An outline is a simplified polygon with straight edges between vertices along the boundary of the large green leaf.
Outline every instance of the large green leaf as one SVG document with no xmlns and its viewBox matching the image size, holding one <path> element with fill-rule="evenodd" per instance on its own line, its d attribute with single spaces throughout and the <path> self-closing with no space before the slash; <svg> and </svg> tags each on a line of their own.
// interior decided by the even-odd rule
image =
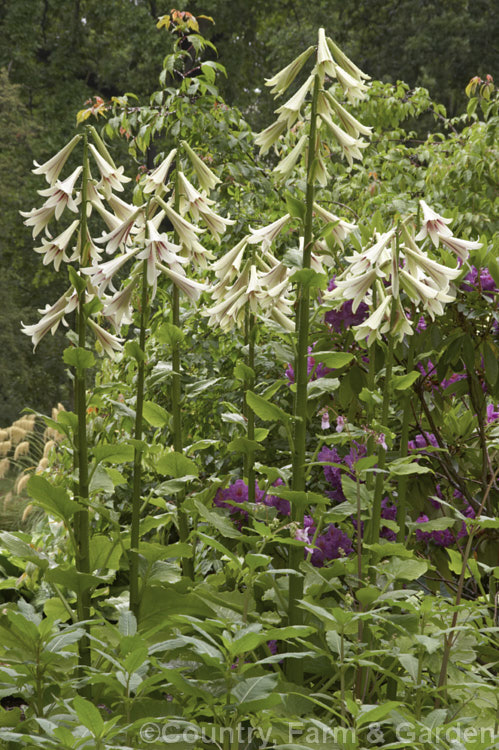
<svg viewBox="0 0 499 750">
<path fill-rule="evenodd" d="M 144 401 L 143 408 L 143 415 L 145 420 L 153 427 L 162 427 L 166 425 L 170 418 L 170 414 L 163 407 L 156 403 L 151 401 Z"/>
<path fill-rule="evenodd" d="M 67 521 L 72 517 L 74 513 L 82 509 L 81 505 L 70 498 L 65 488 L 52 485 L 45 477 L 37 475 L 32 475 L 28 481 L 27 486 L 27 491 L 37 505 L 42 508 L 50 514 Z"/>
<path fill-rule="evenodd" d="M 232 698 L 236 699 L 239 708 L 244 708 L 244 710 L 251 710 L 252 705 L 263 700 L 268 700 L 270 696 L 274 693 L 278 680 L 278 674 L 273 674 L 269 675 L 263 675 L 256 677 L 251 677 L 243 680 L 234 687 L 232 691 Z"/>
<path fill-rule="evenodd" d="M 193 460 L 178 452 L 173 451 L 162 455 L 158 460 L 155 466 L 157 472 L 163 474 L 171 476 L 177 479 L 187 476 L 197 476 L 199 472 L 196 464 Z"/>
<path fill-rule="evenodd" d="M 277 421 L 286 423 L 290 420 L 290 416 L 282 409 L 278 406 L 269 402 L 264 398 L 250 391 L 246 392 L 246 402 L 259 418 L 265 421 Z"/>
<path fill-rule="evenodd" d="M 106 444 L 96 445 L 93 449 L 93 454 L 97 462 L 112 463 L 123 463 L 133 461 L 134 457 L 134 450 L 133 446 L 127 443 L 117 443 L 115 444 Z"/>
</svg>

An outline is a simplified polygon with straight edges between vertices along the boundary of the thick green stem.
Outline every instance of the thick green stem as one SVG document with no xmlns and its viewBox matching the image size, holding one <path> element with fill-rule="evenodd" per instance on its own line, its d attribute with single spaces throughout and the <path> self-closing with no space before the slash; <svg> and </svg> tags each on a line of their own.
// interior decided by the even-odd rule
<svg viewBox="0 0 499 750">
<path fill-rule="evenodd" d="M 129 556 L 130 573 L 129 592 L 129 608 L 138 621 L 140 604 L 139 581 L 139 543 L 142 476 L 141 470 L 143 449 L 139 446 L 142 439 L 143 407 L 144 397 L 145 359 L 146 331 L 149 317 L 148 302 L 147 261 L 144 259 L 142 270 L 142 285 L 140 319 L 139 345 L 142 355 L 138 360 L 137 367 L 137 381 L 134 437 L 137 442 L 134 451 L 131 533 L 131 546 Z"/>
<path fill-rule="evenodd" d="M 75 565 L 78 573 L 90 574 L 90 540 L 88 503 L 89 499 L 88 458 L 86 413 L 86 382 L 84 369 L 76 369 L 75 374 L 75 406 L 77 417 L 77 429 L 75 451 L 75 468 L 77 468 L 77 482 L 75 486 L 75 498 L 83 508 L 74 514 L 75 545 Z M 84 135 L 80 240 L 80 267 L 84 267 L 88 263 L 87 220 L 86 212 L 87 196 L 87 186 L 89 170 L 88 163 L 88 141 L 86 131 Z M 83 282 L 84 277 L 80 274 L 83 287 L 80 291 L 76 319 L 76 329 L 78 337 L 78 346 L 84 350 L 86 339 L 86 314 L 84 309 L 86 298 Z M 80 671 L 91 665 L 91 653 L 89 635 L 90 628 L 88 622 L 85 626 L 86 634 L 79 640 L 79 663 Z M 80 622 L 90 620 L 91 602 L 90 588 L 77 594 L 77 611 Z"/>
<path fill-rule="evenodd" d="M 254 371 L 255 361 L 255 338 L 256 334 L 255 315 L 250 313 L 248 319 L 248 356 L 247 361 L 248 367 Z M 254 454 L 251 450 L 247 455 L 247 471 L 248 493 L 248 501 L 255 504 L 255 483 Z M 248 440 L 254 441 L 255 437 L 255 416 L 252 409 L 248 409 L 247 414 L 247 436 Z"/>
<path fill-rule="evenodd" d="M 173 440 L 174 450 L 179 453 L 183 452 L 182 418 L 181 407 L 181 364 L 180 341 L 175 339 L 172 348 L 172 410 Z M 185 491 L 183 490 L 178 494 L 177 509 L 179 536 L 181 542 L 187 542 L 189 535 L 189 524 L 188 517 L 182 506 L 185 499 Z M 178 287 L 173 283 L 172 292 L 172 324 L 180 329 L 180 303 Z M 192 559 L 183 557 L 181 562 L 183 574 L 192 579 L 194 578 L 194 569 Z M 178 175 L 179 169 L 179 163 L 177 163 L 175 193 L 175 210 L 179 212 L 180 202 L 180 195 Z M 179 242 L 179 238 L 176 232 L 174 241 Z M 179 159 L 179 153 L 176 158 Z"/>
<path fill-rule="evenodd" d="M 374 494 L 371 523 L 370 526 L 370 542 L 375 543 L 379 542 L 380 525 L 381 517 L 381 506 L 384 483 L 384 470 L 386 462 L 386 449 L 381 441 L 378 446 L 377 457 L 377 471 Z M 381 420 L 381 425 L 387 426 L 390 401 L 390 389 L 393 361 L 394 340 L 392 335 L 388 332 L 388 344 L 385 367 L 385 376 Z"/>
<path fill-rule="evenodd" d="M 397 537 L 398 542 L 404 543 L 405 539 L 406 527 L 407 503 L 407 492 L 408 476 L 404 475 L 399 478 L 398 485 L 397 516 L 397 522 L 399 526 Z M 406 391 L 403 402 L 403 412 L 400 443 L 400 458 L 408 457 L 408 443 L 410 420 L 412 412 L 411 405 L 411 393 Z M 412 372 L 414 363 L 414 336 L 410 336 L 409 347 L 407 361 L 407 373 Z M 415 315 L 413 310 L 413 320 Z"/>
<path fill-rule="evenodd" d="M 305 470 L 307 423 L 307 397 L 308 375 L 307 369 L 310 302 L 310 293 L 308 284 L 299 283 L 297 291 L 297 305 L 296 328 L 297 345 L 295 363 L 295 378 L 296 388 L 294 406 L 294 437 L 292 459 L 292 490 L 302 492 L 305 488 Z M 320 81 L 316 73 L 313 91 L 308 149 L 303 252 L 302 265 L 304 269 L 310 268 L 312 244 L 313 222 L 313 206 L 315 194 L 314 181 L 314 163 L 316 151 L 317 117 L 317 105 Z M 290 624 L 300 624 L 302 620 L 302 612 L 298 606 L 298 600 L 303 597 L 303 578 L 298 575 L 290 575 L 289 588 L 288 620 Z M 303 550 L 299 547 L 290 547 L 289 556 L 289 568 L 298 572 L 300 564 L 303 559 Z M 289 677 L 295 681 L 301 680 L 303 673 L 302 663 L 297 660 L 289 660 Z M 292 520 L 302 526 L 304 513 L 302 504 L 292 507 Z"/>
</svg>

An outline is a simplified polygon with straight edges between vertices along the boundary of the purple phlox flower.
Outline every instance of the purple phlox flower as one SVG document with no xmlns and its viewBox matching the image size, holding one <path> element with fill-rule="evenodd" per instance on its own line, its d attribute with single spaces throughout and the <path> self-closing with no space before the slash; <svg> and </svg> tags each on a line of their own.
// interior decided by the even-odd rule
<svg viewBox="0 0 499 750">
<path fill-rule="evenodd" d="M 326 481 L 331 485 L 331 490 L 327 492 L 327 495 L 337 502 L 342 502 L 346 499 L 343 493 L 341 481 L 341 469 L 336 466 L 324 466 L 323 470 Z M 318 460 L 322 462 L 341 463 L 340 456 L 335 448 L 328 448 L 324 446 L 318 454 Z"/>
<path fill-rule="evenodd" d="M 382 500 L 381 507 L 381 518 L 394 521 L 396 520 L 397 512 L 397 507 L 395 503 L 391 503 L 390 498 L 386 497 Z M 380 536 L 392 542 L 396 541 L 396 533 L 391 529 L 385 526 L 380 529 Z"/>
<path fill-rule="evenodd" d="M 344 461 L 347 466 L 353 471 L 354 464 L 361 458 L 365 457 L 367 454 L 367 449 L 366 445 L 353 441 L 349 453 L 345 457 Z"/>
<path fill-rule="evenodd" d="M 426 431 L 425 430 L 424 434 L 419 434 L 415 436 L 414 440 L 408 441 L 408 449 L 418 451 L 424 453 L 423 449 L 430 446 L 438 447 L 438 442 L 434 434 Z"/>
<path fill-rule="evenodd" d="M 421 316 L 415 328 L 416 332 L 419 333 L 427 329 L 427 324 L 425 319 L 424 316 Z"/>
<path fill-rule="evenodd" d="M 442 547 L 449 547 L 455 543 L 455 534 L 449 529 L 430 531 L 425 531 L 421 528 L 416 530 L 416 539 L 427 543 L 432 542 L 437 546 Z M 417 518 L 416 523 L 423 525 L 430 520 L 426 514 L 422 514 Z"/>
<path fill-rule="evenodd" d="M 246 484 L 242 479 L 238 479 L 226 489 L 218 489 L 218 490 L 212 503 L 217 507 L 229 509 L 229 515 L 240 530 L 248 517 L 248 511 L 239 505 L 248 501 L 248 488 Z M 260 491 L 255 481 L 255 496 L 256 502 L 261 502 L 264 492 Z"/>
<path fill-rule="evenodd" d="M 480 273 L 475 266 L 471 266 L 470 272 L 466 275 L 461 284 L 461 289 L 467 291 L 477 290 L 486 293 L 494 293 L 498 291 L 496 284 L 490 273 L 488 268 L 484 267 L 480 269 Z"/>
<path fill-rule="evenodd" d="M 492 404 L 488 404 L 486 410 L 486 422 L 489 423 L 496 421 L 499 417 L 499 406 Z"/>
<path fill-rule="evenodd" d="M 324 317 L 324 321 L 333 328 L 335 332 L 340 333 L 354 325 L 358 325 L 364 321 L 369 315 L 369 307 L 362 301 L 354 314 L 352 311 L 353 300 L 348 300 L 342 304 L 339 309 L 327 311 Z M 333 290 L 336 286 L 334 278 L 328 283 L 328 291 Z"/>
<path fill-rule="evenodd" d="M 262 493 L 262 498 L 263 503 L 269 507 L 273 507 L 282 515 L 289 516 L 291 512 L 290 503 L 288 500 L 279 497 L 275 495 L 267 495 L 264 493 Z M 283 480 L 279 477 L 273 484 L 273 486 L 279 486 L 284 484 Z"/>
<path fill-rule="evenodd" d="M 336 559 L 350 555 L 353 551 L 353 547 L 350 538 L 335 525 L 331 524 L 324 533 L 317 537 L 311 559 L 312 564 L 316 567 L 322 567 L 326 561 Z"/>
<path fill-rule="evenodd" d="M 277 641 L 275 640 L 271 640 L 267 642 L 267 645 L 272 655 L 273 655 L 277 654 L 278 650 Z"/>
</svg>

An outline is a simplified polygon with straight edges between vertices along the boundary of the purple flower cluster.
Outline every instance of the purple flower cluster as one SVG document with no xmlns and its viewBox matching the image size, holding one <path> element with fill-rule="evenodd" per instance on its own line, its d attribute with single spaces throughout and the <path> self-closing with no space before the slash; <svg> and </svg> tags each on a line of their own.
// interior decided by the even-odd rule
<svg viewBox="0 0 499 750">
<path fill-rule="evenodd" d="M 216 494 L 213 502 L 215 506 L 228 509 L 231 518 L 239 529 L 242 527 L 243 523 L 247 521 L 248 513 L 242 506 L 248 499 L 248 486 L 242 479 L 238 479 L 226 489 L 219 489 Z M 255 482 L 255 501 L 276 509 L 281 515 L 290 516 L 290 505 L 289 501 L 274 495 L 270 495 L 259 489 Z M 283 484 L 282 479 L 277 479 L 274 486 Z"/>
<path fill-rule="evenodd" d="M 355 313 L 352 312 L 352 299 L 340 305 L 342 306 L 337 310 L 332 310 L 327 312 L 324 317 L 324 321 L 331 326 L 335 332 L 340 333 L 354 325 L 358 325 L 364 321 L 369 315 L 369 307 L 363 302 L 360 303 Z M 334 276 L 328 284 L 328 291 L 333 290 L 336 286 Z"/>
<path fill-rule="evenodd" d="M 333 369 L 327 367 L 321 363 L 316 363 L 314 356 L 308 356 L 307 361 L 307 373 L 311 380 L 314 380 L 326 377 L 334 371 Z M 293 366 L 288 363 L 285 374 L 291 384 L 295 382 L 295 375 Z M 310 355 L 313 351 L 313 347 L 309 346 L 307 351 Z"/>
<path fill-rule="evenodd" d="M 496 284 L 489 271 L 488 268 L 481 268 L 479 273 L 475 266 L 471 266 L 471 270 L 465 277 L 461 285 L 461 289 L 467 291 L 477 290 L 481 292 L 488 293 L 491 297 L 490 293 L 494 293 L 498 291 Z"/>
<path fill-rule="evenodd" d="M 441 547 L 448 547 L 454 545 L 457 540 L 464 537 L 468 534 L 466 523 L 463 521 L 457 534 L 451 529 L 428 531 L 423 530 L 424 524 L 430 521 L 428 515 L 421 513 L 416 522 L 421 524 L 421 528 L 416 530 L 416 540 L 427 543 L 431 542 L 435 545 Z M 437 498 L 428 498 L 434 508 L 438 510 L 442 507 L 438 498 L 444 498 L 439 484 L 436 484 L 436 491 Z M 461 513 L 468 518 L 475 518 L 475 510 L 466 502 Z M 455 488 L 453 496 L 456 501 L 464 502 L 464 496 Z"/>
<path fill-rule="evenodd" d="M 437 448 L 438 448 L 438 442 L 434 434 L 426 431 L 422 434 L 419 434 L 415 436 L 414 440 L 410 440 L 408 443 L 408 450 L 419 451 L 425 453 L 424 449 L 431 446 Z"/>
</svg>

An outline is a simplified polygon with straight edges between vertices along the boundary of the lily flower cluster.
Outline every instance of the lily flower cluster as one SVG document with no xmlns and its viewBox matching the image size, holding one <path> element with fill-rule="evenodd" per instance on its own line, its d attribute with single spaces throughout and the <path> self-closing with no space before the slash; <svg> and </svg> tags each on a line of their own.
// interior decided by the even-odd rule
<svg viewBox="0 0 499 750">
<path fill-rule="evenodd" d="M 436 246 L 440 240 L 462 260 L 469 249 L 480 247 L 480 243 L 467 241 L 453 237 L 446 225 L 449 220 L 442 218 L 422 201 L 424 219 L 420 232 L 414 237 L 404 224 L 376 237 L 373 245 L 346 258 L 350 266 L 335 281 L 336 287 L 324 295 L 324 305 L 337 309 L 347 301 L 351 299 L 353 314 L 363 302 L 370 310 L 369 317 L 353 328 L 357 342 L 367 339 L 368 346 L 388 332 L 396 339 L 402 340 L 405 335 L 412 335 L 414 325 L 418 317 L 408 315 L 407 306 L 428 313 L 432 320 L 444 312 L 444 305 L 455 300 L 455 290 L 452 282 L 462 273 L 459 267 L 451 268 L 431 258 L 417 242 L 429 236 Z"/>
<path fill-rule="evenodd" d="M 94 263 L 100 259 L 100 251 L 89 235 L 88 229 L 83 230 L 81 218 L 75 220 L 53 239 L 48 226 L 54 220 L 60 220 L 66 208 L 73 213 L 78 213 L 85 192 L 85 208 L 86 218 L 90 217 L 94 205 L 101 205 L 106 196 L 110 196 L 112 189 L 123 192 L 123 184 L 130 180 L 123 175 L 123 167 L 117 169 L 108 155 L 102 141 L 96 136 L 97 148 L 90 144 L 89 149 L 100 175 L 99 181 L 92 177 L 89 164 L 77 167 L 70 176 L 61 181 L 59 177 L 68 159 L 76 146 L 82 139 L 82 135 L 77 135 L 54 156 L 42 165 L 35 163 L 34 173 L 45 176 L 50 186 L 38 193 L 47 199 L 42 206 L 20 214 L 25 217 L 25 224 L 33 229 L 33 238 L 43 230 L 45 236 L 35 251 L 43 255 L 43 265 L 53 264 L 58 271 L 62 262 L 83 264 L 89 260 Z M 75 310 L 79 303 L 78 293 L 72 285 L 55 303 L 39 310 L 42 316 L 38 323 L 33 325 L 22 325 L 22 332 L 31 337 L 35 348 L 43 336 L 50 331 L 54 334 L 61 322 L 66 325 L 66 316 Z M 111 353 L 120 346 L 119 340 L 99 325 L 93 318 L 89 317 L 88 322 L 105 351 Z M 85 300 L 90 301 L 95 295 L 95 290 L 89 288 Z M 88 175 L 85 187 L 81 178 L 84 174 Z"/>
<path fill-rule="evenodd" d="M 210 293 L 215 304 L 201 313 L 209 318 L 209 325 L 217 324 L 224 331 L 243 325 L 247 308 L 254 315 L 272 319 L 281 327 L 290 332 L 294 330 L 294 324 L 291 319 L 292 313 L 291 301 L 285 296 L 289 290 L 291 271 L 273 256 L 270 250 L 271 243 L 291 220 L 291 216 L 287 214 L 271 224 L 252 231 L 220 259 L 210 267 L 219 281 L 211 287 Z M 251 248 L 247 258 L 244 257 L 248 247 Z"/>
<path fill-rule="evenodd" d="M 77 219 L 54 240 L 43 240 L 43 246 L 36 251 L 44 253 L 44 263 L 53 262 L 58 271 L 62 262 L 78 261 L 81 273 L 88 277 L 86 300 L 98 297 L 103 315 L 119 333 L 121 325 L 131 323 L 132 299 L 145 265 L 147 282 L 151 289 L 151 299 L 155 297 L 159 275 L 164 275 L 194 302 L 206 286 L 187 277 L 185 266 L 192 262 L 205 268 L 214 255 L 200 244 L 198 237 L 205 231 L 192 223 L 187 218 L 203 222 L 216 242 L 220 243 L 220 236 L 232 221 L 216 214 L 207 193 L 220 181 L 185 142 L 181 144 L 200 185 L 199 190 L 190 182 L 179 166 L 174 191 L 166 183 L 175 158 L 179 164 L 177 149 L 173 149 L 159 165 L 143 180 L 142 189 L 147 201 L 139 207 L 126 203 L 112 191 L 123 191 L 123 183 L 130 180 L 123 175 L 123 167 L 117 169 L 99 138 L 97 147 L 90 145 L 89 150 L 101 175 L 99 184 L 93 180 L 87 167 L 86 213 L 89 217 L 95 208 L 107 226 L 108 232 L 92 240 L 87 228 L 86 243 L 79 237 L 71 255 L 66 252 L 75 230 L 82 222 Z M 85 169 L 80 165 L 64 183 L 57 180 L 66 160 L 81 136 L 77 136 L 51 160 L 33 171 L 46 174 L 53 184 L 48 191 L 41 191 L 48 199 L 43 208 L 26 214 L 26 224 L 34 226 L 34 236 L 47 226 L 52 217 L 58 217 L 65 207 L 74 212 L 82 202 L 83 185 L 76 191 L 75 182 Z M 40 311 L 44 317 L 35 326 L 23 326 L 23 332 L 31 336 L 35 346 L 50 329 L 53 334 L 62 320 L 78 306 L 78 293 L 71 287 L 55 304 Z M 122 347 L 120 339 L 104 329 L 89 317 L 87 322 L 97 335 L 105 351 L 111 355 Z M 123 288 L 117 290 L 113 284 L 115 277 L 130 261 L 134 263 Z M 161 230 L 162 221 L 170 222 L 174 234 Z M 115 256 L 103 262 L 99 245 L 105 245 L 106 255 Z M 83 257 L 82 246 L 86 248 L 88 264 Z"/>
<path fill-rule="evenodd" d="M 291 98 L 275 111 L 279 118 L 255 138 L 262 154 L 267 152 L 272 146 L 276 147 L 283 134 L 292 128 L 299 136 L 295 146 L 277 166 L 274 170 L 283 180 L 287 179 L 301 156 L 306 152 L 308 138 L 299 114 L 307 102 L 307 97 L 315 88 L 317 92 L 316 111 L 317 142 L 315 150 L 316 162 L 315 177 L 323 187 L 328 183 L 328 177 L 324 156 L 328 151 L 322 142 L 321 135 L 324 131 L 337 142 L 342 154 L 351 166 L 354 159 L 362 160 L 361 150 L 368 145 L 359 136 L 370 136 L 371 128 L 365 126 L 346 110 L 329 89 L 325 88 L 326 80 L 336 83 L 352 105 L 366 96 L 368 76 L 364 73 L 349 59 L 325 33 L 323 29 L 319 29 L 317 45 L 310 47 L 276 75 L 266 81 L 266 85 L 271 86 L 271 93 L 279 96 L 285 93 L 315 50 L 316 56 L 315 65 L 307 79 Z"/>
</svg>

